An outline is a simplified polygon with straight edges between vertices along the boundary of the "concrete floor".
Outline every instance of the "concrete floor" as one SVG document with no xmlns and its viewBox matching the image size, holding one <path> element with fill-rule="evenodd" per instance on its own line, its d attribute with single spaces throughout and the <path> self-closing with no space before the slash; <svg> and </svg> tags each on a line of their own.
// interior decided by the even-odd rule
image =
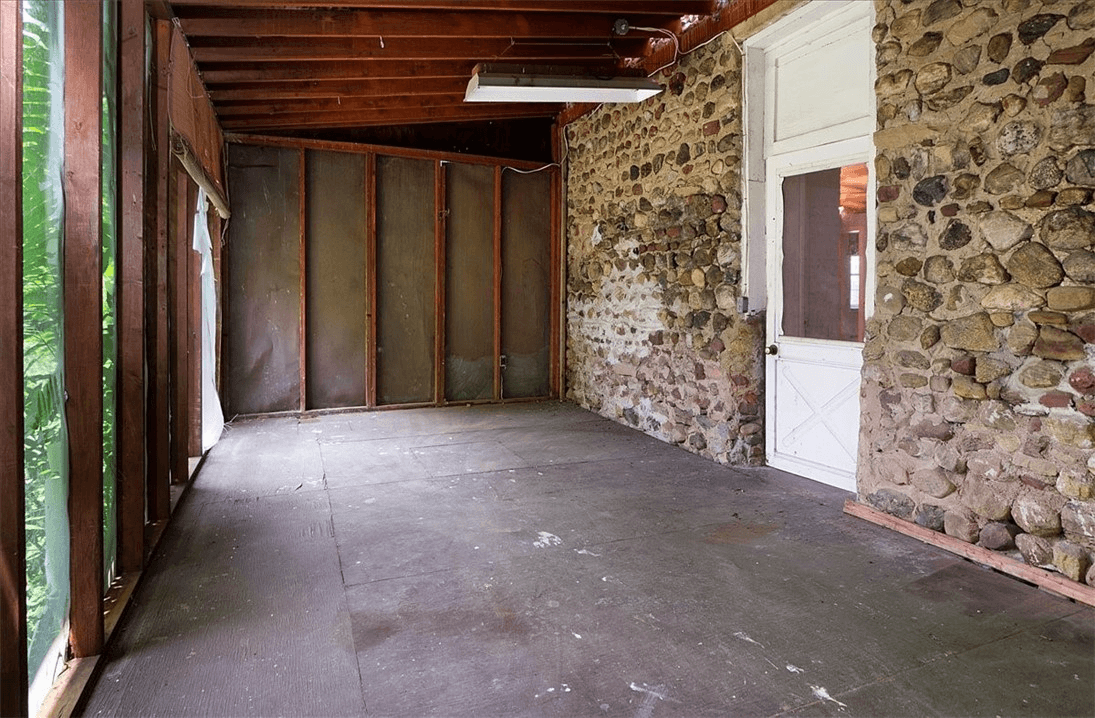
<svg viewBox="0 0 1095 718">
<path fill-rule="evenodd" d="M 566 404 L 546 404 L 363 413 L 239 422 L 213 450 L 178 511 L 120 629 L 84 714 L 95 716 L 763 716 L 1094 715 L 1095 709 L 1095 611 L 841 513 L 845 492 L 769 469 L 725 468 Z"/>
</svg>

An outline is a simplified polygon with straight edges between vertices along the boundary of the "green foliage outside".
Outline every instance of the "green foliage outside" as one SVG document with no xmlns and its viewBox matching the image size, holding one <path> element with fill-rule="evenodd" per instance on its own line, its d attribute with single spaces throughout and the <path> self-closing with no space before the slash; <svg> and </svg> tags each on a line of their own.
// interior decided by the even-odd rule
<svg viewBox="0 0 1095 718">
<path fill-rule="evenodd" d="M 28 656 L 32 676 L 66 621 L 68 600 L 67 439 L 63 417 L 62 316 L 61 254 L 62 185 L 61 157 L 63 137 L 61 44 L 63 5 L 49 0 L 23 0 L 24 41 L 23 194 L 24 243 L 23 248 L 25 415 L 25 442 Z"/>
<path fill-rule="evenodd" d="M 64 413 L 62 257 L 63 45 L 63 4 L 50 0 L 24 0 L 23 159 L 23 198 L 24 378 L 28 660 L 33 677 L 66 620 L 69 588 L 69 540 L 67 502 L 68 450 Z M 116 372 L 116 115 L 116 10 L 113 2 L 104 1 L 102 204 L 103 258 L 103 383 L 104 579 L 109 586 L 116 559 L 115 401 Z"/>
<path fill-rule="evenodd" d="M 117 551 L 116 534 L 116 331 L 116 271 L 117 228 L 116 205 L 117 165 L 116 142 L 116 104 L 115 81 L 117 73 L 116 52 L 116 4 L 110 0 L 104 0 L 103 47 L 102 150 L 102 244 L 103 266 L 103 427 L 104 555 L 104 580 L 107 588 L 113 578 Z"/>
</svg>

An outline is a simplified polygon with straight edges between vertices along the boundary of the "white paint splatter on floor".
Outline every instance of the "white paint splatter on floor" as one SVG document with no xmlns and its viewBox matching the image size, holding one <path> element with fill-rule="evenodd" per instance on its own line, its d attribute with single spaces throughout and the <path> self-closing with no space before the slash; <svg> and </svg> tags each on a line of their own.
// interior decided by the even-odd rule
<svg viewBox="0 0 1095 718">
<path fill-rule="evenodd" d="M 843 711 L 847 706 L 846 704 L 831 697 L 826 688 L 821 686 L 811 685 L 811 689 L 814 696 L 821 700 L 833 702 Z"/>
<path fill-rule="evenodd" d="M 748 634 L 743 631 L 738 631 L 733 634 L 733 636 L 743 641 L 751 643 L 759 646 L 763 648 L 763 645 L 757 641 L 751 638 Z"/>
<path fill-rule="evenodd" d="M 804 669 L 798 667 L 792 664 L 786 664 L 786 668 L 789 672 L 794 673 L 800 674 L 805 672 Z"/>
<path fill-rule="evenodd" d="M 532 544 L 536 547 L 543 548 L 545 547 L 561 545 L 562 541 L 558 536 L 541 530 L 538 534 L 538 539 Z"/>
<path fill-rule="evenodd" d="M 594 553 L 585 549 L 575 549 L 576 553 L 580 555 L 586 555 L 594 557 L 600 557 L 601 554 Z"/>
<path fill-rule="evenodd" d="M 553 696 L 557 694 L 571 693 L 571 689 L 567 683 L 562 683 L 558 689 L 554 687 L 549 687 L 542 693 L 538 693 L 534 695 L 534 698 L 538 699 L 545 696 Z"/>
<path fill-rule="evenodd" d="M 645 683 L 638 684 L 635 682 L 630 682 L 630 690 L 644 694 L 643 700 L 635 714 L 635 718 L 651 718 L 657 701 L 673 700 L 671 701 L 677 703 L 680 702 L 669 698 L 668 692 L 665 685 L 651 686 Z"/>
</svg>

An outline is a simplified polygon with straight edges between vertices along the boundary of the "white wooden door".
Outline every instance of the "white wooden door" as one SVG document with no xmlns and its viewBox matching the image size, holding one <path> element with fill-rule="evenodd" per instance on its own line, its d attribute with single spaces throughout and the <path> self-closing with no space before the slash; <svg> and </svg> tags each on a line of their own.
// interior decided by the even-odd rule
<svg viewBox="0 0 1095 718">
<path fill-rule="evenodd" d="M 769 465 L 854 492 L 860 423 L 859 396 L 865 318 L 869 315 L 874 222 L 873 155 L 874 104 L 870 28 L 873 22 L 871 3 L 811 3 L 803 7 L 747 46 L 756 76 L 753 80 L 751 127 L 763 126 L 763 148 L 749 172 L 752 207 L 763 208 L 767 313 L 766 404 L 767 417 L 766 454 Z"/>
<path fill-rule="evenodd" d="M 767 373 L 768 461 L 772 466 L 849 490 L 854 491 L 859 428 L 859 394 L 866 304 L 867 248 L 873 221 L 869 139 L 858 139 L 780 156 L 769 161 L 766 187 L 768 191 L 769 285 Z"/>
</svg>

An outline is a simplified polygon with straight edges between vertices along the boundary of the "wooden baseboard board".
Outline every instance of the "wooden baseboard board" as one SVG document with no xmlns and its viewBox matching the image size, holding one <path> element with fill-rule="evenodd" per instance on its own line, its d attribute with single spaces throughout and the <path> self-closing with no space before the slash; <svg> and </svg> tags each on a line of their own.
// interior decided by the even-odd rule
<svg viewBox="0 0 1095 718">
<path fill-rule="evenodd" d="M 849 499 L 843 504 L 845 513 L 904 534 L 1036 585 L 1046 590 L 1091 606 L 1095 606 L 1095 588 L 1072 581 L 1056 573 L 1025 564 L 1002 554 L 961 540 L 943 533 L 931 530 L 914 523 L 902 520 Z"/>
</svg>

